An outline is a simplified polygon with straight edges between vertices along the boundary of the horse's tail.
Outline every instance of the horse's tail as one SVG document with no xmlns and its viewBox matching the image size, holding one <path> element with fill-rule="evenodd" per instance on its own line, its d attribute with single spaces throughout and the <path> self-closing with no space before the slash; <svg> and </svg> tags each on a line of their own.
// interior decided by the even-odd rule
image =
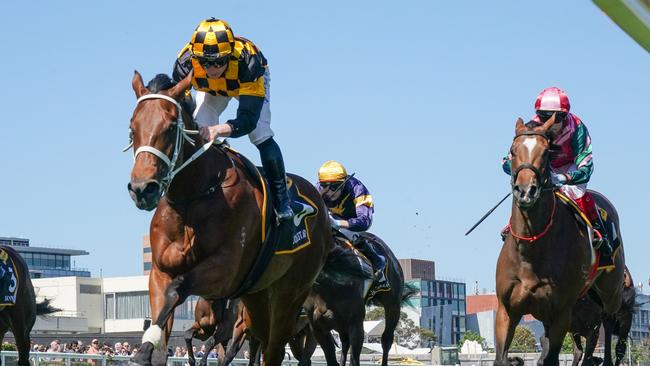
<svg viewBox="0 0 650 366">
<path fill-rule="evenodd" d="M 46 298 L 41 302 L 37 302 L 36 305 L 36 315 L 39 316 L 45 316 L 52 313 L 62 310 L 55 307 L 54 307 L 50 304 L 51 300 Z"/>
<path fill-rule="evenodd" d="M 408 301 L 414 297 L 419 294 L 419 290 L 415 284 L 406 282 L 404 285 L 404 288 L 402 294 L 401 300 L 401 304 L 404 305 L 412 306 Z"/>
<path fill-rule="evenodd" d="M 363 266 L 360 265 L 358 257 L 352 250 L 346 249 L 336 244 L 329 253 L 325 264 L 316 281 L 326 281 L 328 280 L 341 285 L 348 285 L 355 280 L 363 280 L 372 279 L 373 275 L 371 272 L 365 271 Z"/>
</svg>

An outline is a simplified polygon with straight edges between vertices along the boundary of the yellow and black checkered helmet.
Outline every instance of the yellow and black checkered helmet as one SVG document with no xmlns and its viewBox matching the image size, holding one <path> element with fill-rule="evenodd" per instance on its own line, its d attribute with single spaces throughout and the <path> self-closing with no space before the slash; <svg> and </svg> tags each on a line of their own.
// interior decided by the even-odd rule
<svg viewBox="0 0 650 366">
<path fill-rule="evenodd" d="M 334 160 L 330 160 L 322 164 L 318 171 L 318 178 L 320 182 L 341 182 L 345 180 L 347 176 L 346 170 L 342 164 Z"/>
<path fill-rule="evenodd" d="M 219 19 L 211 18 L 201 22 L 194 31 L 190 42 L 192 54 L 196 57 L 213 59 L 217 59 L 225 57 L 231 54 L 234 49 L 234 36 L 232 30 L 227 22 Z"/>
</svg>

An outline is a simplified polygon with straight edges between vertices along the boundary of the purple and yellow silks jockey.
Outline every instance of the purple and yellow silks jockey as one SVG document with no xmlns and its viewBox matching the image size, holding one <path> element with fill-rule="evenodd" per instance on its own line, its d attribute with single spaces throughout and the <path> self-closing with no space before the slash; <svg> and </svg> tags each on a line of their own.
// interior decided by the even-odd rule
<svg viewBox="0 0 650 366">
<path fill-rule="evenodd" d="M 352 176 L 348 175 L 346 170 L 341 163 L 331 160 L 324 163 L 319 169 L 317 187 L 324 201 L 330 212 L 330 222 L 332 227 L 351 239 L 353 245 L 363 253 L 371 262 L 375 270 L 376 285 L 378 289 L 388 289 L 389 285 L 384 272 L 386 264 L 386 258 L 377 252 L 373 245 L 356 233 L 367 231 L 371 225 L 374 211 L 373 199 L 369 191 L 361 181 Z"/>
</svg>

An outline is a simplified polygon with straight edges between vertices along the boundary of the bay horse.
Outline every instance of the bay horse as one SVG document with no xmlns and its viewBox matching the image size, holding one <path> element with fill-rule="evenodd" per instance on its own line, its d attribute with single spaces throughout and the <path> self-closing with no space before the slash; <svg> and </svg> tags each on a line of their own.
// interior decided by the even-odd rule
<svg viewBox="0 0 650 366">
<path fill-rule="evenodd" d="M 267 366 L 280 366 L 284 355 L 284 346 L 289 339 L 300 308 L 308 294 L 314 281 L 324 264 L 332 243 L 326 207 L 315 188 L 307 180 L 292 174 L 288 175 L 303 194 L 315 203 L 316 211 L 308 220 L 310 244 L 291 254 L 274 256 L 257 282 L 242 294 L 242 284 L 248 276 L 264 243 L 267 232 L 265 222 L 267 188 L 256 172 L 251 174 L 245 159 L 223 146 L 204 141 L 197 135 L 194 140 L 188 133 L 196 133 L 197 126 L 187 108 L 179 102 L 190 87 L 192 74 L 175 85 L 167 75 L 159 74 L 145 87 L 140 74 L 136 71 L 131 83 L 137 100 L 130 123 L 131 145 L 134 149 L 134 162 L 128 189 L 137 208 L 145 210 L 155 210 L 150 227 L 152 266 L 149 279 L 149 292 L 153 325 L 144 332 L 141 349 L 132 360 L 140 365 L 164 365 L 166 361 L 166 346 L 172 327 L 174 309 L 192 295 L 214 300 L 240 297 L 249 310 L 251 331 L 262 343 Z"/>
<path fill-rule="evenodd" d="M 555 122 L 555 115 L 542 125 L 525 125 L 521 117 L 516 121 L 515 134 L 511 148 L 512 160 L 511 184 L 513 196 L 510 230 L 497 261 L 496 278 L 498 305 L 495 324 L 496 366 L 505 366 L 511 364 L 524 364 L 520 358 L 508 359 L 508 351 L 517 325 L 524 314 L 531 314 L 543 323 L 542 353 L 537 365 L 551 366 L 559 364 L 558 357 L 564 338 L 571 324 L 572 308 L 587 284 L 592 262 L 591 234 L 574 217 L 574 213 L 557 199 L 550 181 L 550 158 L 552 143 L 547 131 Z M 614 315 L 621 305 L 624 261 L 623 245 L 621 244 L 615 259 L 615 268 L 608 272 L 600 272 L 590 288 L 600 299 L 605 313 Z M 612 204 L 599 193 L 591 192 L 599 207 L 606 209 L 620 234 L 618 214 Z"/>
<path fill-rule="evenodd" d="M 404 302 L 417 292 L 411 287 L 405 286 L 403 273 L 399 262 L 386 243 L 375 235 L 367 232 L 363 232 L 358 234 L 371 245 L 381 248 L 380 252 L 385 254 L 387 270 L 386 276 L 391 288 L 387 291 L 379 291 L 369 300 L 366 294 L 367 282 L 372 280 L 361 276 L 351 277 L 345 282 L 338 281 L 330 276 L 322 275 L 318 277 L 304 306 L 309 317 L 316 338 L 324 352 L 328 366 L 335 366 L 340 364 L 336 359 L 335 343 L 330 335 L 330 330 L 336 330 L 340 336 L 341 344 L 341 356 L 340 365 L 344 366 L 347 360 L 347 353 L 351 349 L 350 364 L 356 366 L 360 365 L 360 355 L 364 340 L 364 332 L 363 325 L 367 302 L 383 307 L 385 311 L 385 328 L 381 336 L 382 351 L 382 366 L 386 366 L 388 361 L 388 353 L 393 343 L 394 332 L 399 322 L 401 307 Z M 347 261 L 340 261 L 343 266 L 359 266 L 357 256 L 351 248 L 347 248 L 345 243 L 341 242 L 337 247 L 344 259 L 347 255 Z"/>
<path fill-rule="evenodd" d="M 190 328 L 185 331 L 184 336 L 186 343 L 188 354 L 188 362 L 190 366 L 195 366 L 196 362 L 192 346 L 192 340 L 195 338 L 204 342 L 206 351 L 201 358 L 199 362 L 199 366 L 203 366 L 207 365 L 208 352 L 216 345 L 221 345 L 225 351 L 227 343 L 231 338 L 235 320 L 239 309 L 243 306 L 240 301 L 236 300 L 229 303 L 228 300 L 219 300 L 211 301 L 199 298 L 195 306 L 195 321 Z M 218 354 L 219 365 L 224 365 L 225 352 Z"/>
<path fill-rule="evenodd" d="M 30 278 L 27 264 L 20 254 L 12 248 L 7 246 L 0 246 L 0 256 L 4 262 L 9 263 L 6 256 L 14 263 L 9 272 L 5 272 L 0 277 L 1 283 L 6 283 L 11 292 L 15 292 L 15 301 L 14 305 L 8 305 L 0 308 L 0 344 L 9 329 L 13 333 L 18 353 L 18 366 L 30 366 L 29 357 L 31 346 L 30 334 L 35 322 L 37 316 L 41 316 L 53 313 L 60 310 L 51 306 L 49 299 L 39 302 L 36 301 L 35 291 Z"/>
<path fill-rule="evenodd" d="M 600 304 L 600 299 L 591 293 L 578 300 L 574 307 L 571 331 L 574 344 L 573 366 L 576 366 L 584 355 L 583 366 L 590 366 L 597 365 L 603 362 L 603 366 L 619 366 L 625 355 L 627 347 L 627 342 L 632 323 L 636 296 L 636 290 L 627 266 L 624 271 L 623 294 L 622 305 L 614 315 L 609 315 L 604 313 Z M 601 323 L 604 329 L 605 336 L 604 347 L 604 359 L 600 360 L 592 355 L 598 342 Z M 611 340 L 613 334 L 618 337 L 615 349 L 616 358 L 613 365 L 611 354 L 612 344 Z M 586 338 L 585 349 L 582 348 L 581 336 Z"/>
</svg>

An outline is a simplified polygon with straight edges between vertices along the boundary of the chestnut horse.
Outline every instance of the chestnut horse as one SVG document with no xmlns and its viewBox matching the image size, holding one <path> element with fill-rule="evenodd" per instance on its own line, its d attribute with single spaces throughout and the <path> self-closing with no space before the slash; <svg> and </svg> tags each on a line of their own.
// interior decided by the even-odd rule
<svg viewBox="0 0 650 366">
<path fill-rule="evenodd" d="M 559 365 L 558 356 L 565 336 L 571 324 L 572 308 L 586 285 L 592 262 L 591 234 L 575 219 L 572 211 L 559 201 L 551 185 L 549 164 L 552 144 L 547 131 L 555 121 L 554 116 L 541 126 L 526 126 L 521 118 L 517 120 L 511 151 L 513 157 L 511 181 L 513 200 L 509 234 L 499 255 L 496 272 L 496 281 L 498 304 L 495 328 L 496 353 L 495 366 L 524 363 L 521 359 L 507 359 L 508 351 L 517 325 L 524 314 L 531 314 L 543 323 L 545 332 L 541 342 L 543 349 L 538 365 Z M 614 315 L 621 305 L 624 259 L 622 241 L 615 260 L 616 267 L 611 271 L 599 273 L 591 289 L 601 300 L 605 313 Z M 608 212 L 619 234 L 618 216 L 612 204 L 597 192 L 591 192 L 597 204 Z"/>
<path fill-rule="evenodd" d="M 603 313 L 599 298 L 590 294 L 580 298 L 574 307 L 571 331 L 574 343 L 574 349 L 573 366 L 577 366 L 584 354 L 583 366 L 590 366 L 597 365 L 603 362 L 603 366 L 619 366 L 625 355 L 627 347 L 627 342 L 632 323 L 636 296 L 636 290 L 629 270 L 625 267 L 623 289 L 623 303 L 614 316 Z M 605 335 L 604 348 L 604 361 L 594 357 L 593 353 L 598 342 L 600 326 L 602 323 Z M 615 349 L 616 359 L 612 364 L 611 351 L 612 345 L 611 338 L 613 334 L 618 337 Z M 583 350 L 581 336 L 586 338 L 585 348 Z"/>
<path fill-rule="evenodd" d="M 31 346 L 30 334 L 37 316 L 46 315 L 60 310 L 49 305 L 49 300 L 47 299 L 37 304 L 33 286 L 29 274 L 28 266 L 22 257 L 13 248 L 6 246 L 0 246 L 1 256 L 7 255 L 13 263 L 13 265 L 8 272 L 3 273 L 0 278 L 3 284 L 7 283 L 8 289 L 15 288 L 15 300 L 14 305 L 9 305 L 0 307 L 0 344 L 8 330 L 13 333 L 18 353 L 18 366 L 30 366 L 29 357 Z"/>
<path fill-rule="evenodd" d="M 149 292 L 153 324 L 143 335 L 142 347 L 132 361 L 144 365 L 166 363 L 166 344 L 172 328 L 174 309 L 192 294 L 213 300 L 237 297 L 263 245 L 265 236 L 266 189 L 257 173 L 249 173 L 243 160 L 223 146 L 191 138 L 188 133 L 196 133 L 197 127 L 188 109 L 179 102 L 191 85 L 191 75 L 174 85 L 168 76 L 159 74 L 145 87 L 139 73 L 135 72 L 132 82 L 137 101 L 130 123 L 130 129 L 135 159 L 128 188 L 137 208 L 155 211 L 150 226 L 152 265 L 149 281 Z M 310 244 L 292 254 L 274 256 L 257 282 L 240 296 L 249 311 L 251 332 L 262 341 L 266 365 L 280 365 L 284 356 L 284 347 L 290 337 L 300 309 L 325 261 L 332 244 L 326 208 L 317 190 L 306 180 L 298 176 L 289 175 L 302 194 L 314 202 L 319 212 L 308 218 Z"/>
</svg>

